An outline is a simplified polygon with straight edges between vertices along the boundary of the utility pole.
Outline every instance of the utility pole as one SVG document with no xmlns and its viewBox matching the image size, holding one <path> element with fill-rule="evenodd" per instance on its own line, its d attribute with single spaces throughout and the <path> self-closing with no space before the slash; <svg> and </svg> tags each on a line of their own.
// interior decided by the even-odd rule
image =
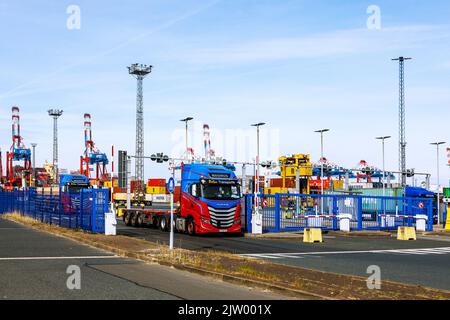
<svg viewBox="0 0 450 320">
<path fill-rule="evenodd" d="M 144 173 L 144 121 L 143 98 L 143 81 L 146 76 L 152 72 L 152 66 L 134 63 L 129 68 L 128 66 L 129 74 L 133 76 L 137 79 L 137 89 L 136 112 L 136 138 L 135 145 L 136 143 L 135 162 L 135 175 L 138 182 L 139 190 L 139 194 L 143 194 L 145 182 Z"/>
<path fill-rule="evenodd" d="M 407 173 L 406 172 L 406 144 L 407 146 L 406 137 L 406 127 L 405 104 L 405 92 L 404 69 L 404 62 L 408 60 L 412 60 L 412 58 L 398 57 L 400 58 L 392 59 L 392 61 L 399 61 L 399 170 L 401 173 L 401 184 L 403 187 L 406 186 Z"/>
<path fill-rule="evenodd" d="M 385 140 L 389 139 L 392 137 L 390 136 L 384 136 L 382 137 L 378 137 L 375 139 L 383 141 L 382 142 L 382 149 L 383 173 L 383 196 L 386 196 L 385 191 L 386 190 L 385 183 L 386 176 L 385 172 Z"/>
<path fill-rule="evenodd" d="M 257 152 L 255 168 L 255 213 L 252 220 L 252 232 L 255 233 L 262 233 L 262 219 L 261 215 L 259 211 L 259 182 L 260 160 L 260 127 L 265 125 L 266 123 L 261 122 L 261 123 L 254 124 L 251 126 L 256 127 L 257 131 Z M 258 225 L 258 229 L 254 227 Z"/>
<path fill-rule="evenodd" d="M 58 183 L 59 170 L 58 167 L 58 118 L 63 115 L 63 110 L 55 109 L 50 109 L 49 111 L 48 109 L 48 114 L 52 117 L 54 121 L 53 126 L 53 175 L 54 183 Z"/>
<path fill-rule="evenodd" d="M 324 207 L 324 186 L 323 182 L 324 172 L 324 136 L 323 138 L 324 133 L 328 132 L 331 130 L 329 129 L 321 129 L 323 130 L 318 130 L 314 132 L 316 133 L 320 133 L 321 137 L 321 214 L 323 213 Z"/>
<path fill-rule="evenodd" d="M 446 142 L 436 142 L 430 144 L 436 146 L 437 152 L 437 185 L 438 183 L 437 192 L 437 222 L 439 226 L 440 224 L 440 173 L 439 162 L 440 154 L 439 150 L 440 146 L 446 144 Z"/>
<path fill-rule="evenodd" d="M 37 143 L 31 143 L 32 148 L 33 150 L 32 167 L 33 187 L 34 186 L 36 186 L 36 168 L 35 159 Z"/>
</svg>

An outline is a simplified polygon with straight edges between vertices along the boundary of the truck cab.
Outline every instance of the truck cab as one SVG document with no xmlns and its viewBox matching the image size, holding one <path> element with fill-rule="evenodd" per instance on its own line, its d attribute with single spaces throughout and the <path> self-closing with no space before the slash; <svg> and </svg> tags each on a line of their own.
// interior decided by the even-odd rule
<svg viewBox="0 0 450 320">
<path fill-rule="evenodd" d="M 75 214 L 80 207 L 81 203 L 81 194 L 82 190 L 87 190 L 92 188 L 89 180 L 86 176 L 82 175 L 61 175 L 60 178 L 59 188 L 60 192 L 61 204 L 65 214 Z"/>
<path fill-rule="evenodd" d="M 180 215 L 182 219 L 182 223 L 186 224 L 185 229 L 189 234 L 222 233 L 241 233 L 241 200 L 242 196 L 239 181 L 234 172 L 233 168 L 219 165 L 199 164 L 184 164 L 182 168 L 181 202 Z M 177 226 L 178 229 L 184 229 L 183 226 Z M 177 220 L 177 225 L 181 222 Z"/>
</svg>

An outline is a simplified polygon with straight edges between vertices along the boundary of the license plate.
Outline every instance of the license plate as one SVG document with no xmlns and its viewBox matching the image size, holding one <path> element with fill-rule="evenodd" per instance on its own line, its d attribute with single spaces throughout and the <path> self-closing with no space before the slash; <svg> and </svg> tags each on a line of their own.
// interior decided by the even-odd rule
<svg viewBox="0 0 450 320">
<path fill-rule="evenodd" d="M 227 233 L 229 231 L 227 230 L 220 230 L 221 233 Z"/>
</svg>

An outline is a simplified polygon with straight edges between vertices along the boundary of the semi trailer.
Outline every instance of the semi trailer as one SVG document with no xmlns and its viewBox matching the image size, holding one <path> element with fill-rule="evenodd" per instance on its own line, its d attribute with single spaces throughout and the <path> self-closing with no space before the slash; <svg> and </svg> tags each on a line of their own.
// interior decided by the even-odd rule
<svg viewBox="0 0 450 320">
<path fill-rule="evenodd" d="M 136 227 L 153 226 L 165 231 L 170 231 L 170 223 L 174 224 L 174 230 L 192 235 L 199 234 L 224 233 L 241 233 L 241 186 L 232 166 L 215 165 L 200 163 L 198 164 L 184 164 L 180 165 L 181 175 L 181 195 L 174 211 L 174 219 L 171 223 L 171 216 L 170 209 L 162 206 L 156 206 L 124 210 L 123 219 L 126 225 Z"/>
</svg>

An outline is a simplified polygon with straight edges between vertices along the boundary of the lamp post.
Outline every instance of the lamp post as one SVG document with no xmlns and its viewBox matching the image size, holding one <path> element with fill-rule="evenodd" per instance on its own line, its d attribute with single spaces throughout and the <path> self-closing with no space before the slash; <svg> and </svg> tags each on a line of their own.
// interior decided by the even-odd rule
<svg viewBox="0 0 450 320">
<path fill-rule="evenodd" d="M 385 140 L 389 139 L 392 137 L 390 136 L 384 136 L 382 137 L 378 137 L 375 139 L 383 141 L 382 142 L 382 152 L 383 170 L 383 196 L 385 196 L 385 190 L 386 192 L 385 185 L 385 177 L 386 179 L 385 170 Z"/>
<path fill-rule="evenodd" d="M 171 158 L 163 153 L 159 153 L 151 155 L 150 159 L 158 164 L 162 164 L 168 161 L 170 165 L 171 177 L 167 185 L 167 189 L 168 189 L 171 195 L 170 206 L 170 229 L 169 244 L 170 250 L 174 250 L 174 194 L 173 196 L 175 185 L 175 170 L 174 159 L 169 159 Z M 167 228 L 167 225 L 164 227 Z"/>
<path fill-rule="evenodd" d="M 255 169 L 256 167 L 255 178 L 255 212 L 254 216 L 252 220 L 252 231 L 254 233 L 262 233 L 262 222 L 261 215 L 259 211 L 259 169 L 260 163 L 259 165 L 260 157 L 260 127 L 264 126 L 266 123 L 261 122 L 259 123 L 253 124 L 250 126 L 255 127 L 256 127 L 257 131 L 257 151 L 256 162 Z M 255 222 L 254 224 L 253 222 L 254 220 Z M 258 226 L 258 228 L 254 227 Z"/>
<path fill-rule="evenodd" d="M 37 145 L 37 143 L 31 143 L 31 145 L 33 150 L 32 165 L 32 174 L 33 186 L 36 186 L 36 173 L 35 156 L 36 152 L 35 152 Z"/>
<path fill-rule="evenodd" d="M 437 152 L 437 185 L 438 183 L 437 192 L 437 220 L 438 226 L 440 223 L 440 177 L 439 162 L 440 152 L 439 147 L 442 145 L 446 144 L 446 142 L 436 142 L 430 144 L 436 146 Z"/>
<path fill-rule="evenodd" d="M 185 122 L 185 135 L 186 143 L 185 141 L 186 149 L 186 155 L 188 151 L 188 122 L 194 119 L 193 117 L 188 117 L 179 121 L 184 122 Z"/>
<path fill-rule="evenodd" d="M 320 133 L 321 137 L 321 211 L 323 211 L 323 204 L 324 196 L 323 198 L 324 190 L 323 180 L 324 172 L 324 162 L 323 164 L 324 156 L 324 133 L 331 131 L 330 130 L 330 129 L 323 129 L 315 131 L 315 133 Z"/>
</svg>

